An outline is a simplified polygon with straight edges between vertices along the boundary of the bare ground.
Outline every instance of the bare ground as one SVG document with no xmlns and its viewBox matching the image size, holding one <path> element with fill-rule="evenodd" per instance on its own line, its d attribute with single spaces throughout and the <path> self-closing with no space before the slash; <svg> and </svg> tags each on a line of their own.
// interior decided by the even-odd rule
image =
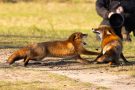
<svg viewBox="0 0 135 90">
<path fill-rule="evenodd" d="M 92 83 L 99 86 L 103 86 L 111 89 L 112 90 L 135 90 L 135 78 L 131 74 L 127 74 L 129 73 L 127 72 L 131 70 L 131 71 L 135 70 L 135 66 L 133 65 L 128 66 L 110 67 L 107 65 L 92 65 L 94 64 L 88 65 L 83 65 L 72 60 L 62 60 L 62 61 L 59 59 L 52 60 L 52 58 L 50 58 L 48 59 L 46 61 L 46 59 L 41 62 L 39 62 L 31 61 L 28 66 L 27 69 L 28 70 L 32 70 L 32 73 L 36 73 L 37 70 L 43 70 L 48 72 L 55 73 L 62 75 L 64 75 L 73 79 L 78 80 L 83 82 L 87 82 Z M 7 80 L 11 79 L 11 78 L 7 78 L 9 77 L 12 77 L 12 79 L 13 80 L 17 80 L 17 79 L 26 81 L 25 80 L 25 79 L 21 77 L 23 77 L 27 78 L 27 76 L 24 76 L 27 74 L 27 70 L 26 73 L 25 74 L 18 72 L 20 71 L 16 72 L 16 73 L 20 74 L 17 78 L 15 73 L 8 72 L 12 74 L 10 75 L 9 73 L 7 77 L 6 76 L 3 76 L 4 74 L 7 75 L 5 71 L 1 70 L 0 71 L 0 76 L 1 80 Z M 8 57 L 15 49 L 1 49 L 0 52 L 0 66 L 1 68 L 6 67 L 5 64 L 6 61 Z M 17 62 L 8 68 L 16 67 L 20 67 L 24 68 L 26 67 L 23 67 L 23 62 L 21 61 L 19 61 Z M 34 78 L 28 77 L 27 81 L 32 81 L 30 80 L 36 78 L 40 79 L 39 76 L 43 78 L 44 78 L 42 74 L 35 74 L 37 75 L 32 77 Z M 120 73 L 122 72 L 126 72 L 128 73 Z M 42 79 L 41 80 L 42 82 Z"/>
</svg>

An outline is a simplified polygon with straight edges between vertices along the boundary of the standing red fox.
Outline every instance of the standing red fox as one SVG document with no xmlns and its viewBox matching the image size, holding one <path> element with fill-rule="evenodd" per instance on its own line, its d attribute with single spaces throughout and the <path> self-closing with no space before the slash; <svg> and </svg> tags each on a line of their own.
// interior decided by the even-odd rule
<svg viewBox="0 0 135 90">
<path fill-rule="evenodd" d="M 24 59 L 24 66 L 26 66 L 28 64 L 29 60 L 41 60 L 46 57 L 49 56 L 62 57 L 71 56 L 75 56 L 73 57 L 78 58 L 78 61 L 82 63 L 89 63 L 89 61 L 85 60 L 80 57 L 80 54 L 94 55 L 98 55 L 99 54 L 98 52 L 94 52 L 86 50 L 83 46 L 85 44 L 86 44 L 83 40 L 83 38 L 87 36 L 87 34 L 84 34 L 80 32 L 75 32 L 77 33 L 73 33 L 67 40 L 63 41 L 54 41 L 38 43 L 27 46 L 15 52 L 8 58 L 7 63 L 11 64 L 15 62 L 16 60 L 20 59 Z"/>
<path fill-rule="evenodd" d="M 122 58 L 123 59 L 125 63 L 129 63 L 128 62 L 124 56 L 122 52 L 123 47 L 122 42 L 122 40 L 114 33 L 112 28 L 110 26 L 102 25 L 100 26 L 98 27 L 100 28 L 93 29 L 93 32 L 99 34 L 100 38 L 102 39 L 101 44 L 101 54 L 99 55 L 98 56 L 95 60 L 96 61 L 99 63 L 108 62 L 110 64 L 114 63 L 115 64 L 120 64 L 119 59 L 120 58 Z"/>
</svg>

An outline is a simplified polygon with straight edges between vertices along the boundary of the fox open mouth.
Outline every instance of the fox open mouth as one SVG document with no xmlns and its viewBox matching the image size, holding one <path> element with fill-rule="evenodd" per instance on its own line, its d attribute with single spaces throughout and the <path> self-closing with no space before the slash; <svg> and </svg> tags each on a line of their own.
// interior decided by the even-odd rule
<svg viewBox="0 0 135 90">
<path fill-rule="evenodd" d="M 92 29 L 93 33 L 100 34 L 100 31 L 96 30 L 97 29 Z"/>
<path fill-rule="evenodd" d="M 83 34 L 82 37 L 83 41 L 82 42 L 83 45 L 87 45 L 87 42 L 86 44 L 85 40 L 88 36 L 88 34 Z"/>
</svg>

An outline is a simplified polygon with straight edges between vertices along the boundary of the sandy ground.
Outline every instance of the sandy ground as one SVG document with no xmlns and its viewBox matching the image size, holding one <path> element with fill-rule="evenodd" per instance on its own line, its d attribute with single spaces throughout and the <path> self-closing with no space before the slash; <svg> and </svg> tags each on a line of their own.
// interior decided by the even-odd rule
<svg viewBox="0 0 135 90">
<path fill-rule="evenodd" d="M 89 82 L 99 86 L 103 86 L 111 89 L 112 90 L 135 90 L 135 78 L 127 74 L 117 74 L 120 72 L 118 71 L 129 70 L 122 66 L 116 67 L 110 67 L 107 65 L 83 65 L 74 61 L 70 60 L 65 60 L 63 61 L 59 60 L 56 62 L 55 60 L 51 60 L 51 62 L 50 62 L 45 59 L 41 62 L 37 62 L 33 61 L 30 62 L 27 68 L 31 70 L 45 70 L 49 72 L 56 73 L 58 74 L 67 76 L 73 79 L 82 81 L 83 82 Z M 0 67 L 3 67 L 8 57 L 15 49 L 1 49 L 0 52 Z M 21 61 L 19 61 L 11 67 L 23 67 L 23 62 Z M 135 65 L 131 66 L 132 69 L 135 69 Z M 12 78 L 16 79 L 16 77 L 12 76 Z M 4 74 L 4 71 L 3 72 Z"/>
<path fill-rule="evenodd" d="M 125 75 L 113 75 L 103 71 L 103 72 L 99 70 L 95 69 L 91 70 L 70 70 L 66 71 L 68 70 L 64 71 L 66 70 L 58 71 L 52 71 L 55 73 L 65 75 L 71 78 L 80 80 L 84 82 L 89 82 L 95 84 L 99 86 L 105 86 L 103 87 L 111 88 L 111 90 L 135 90 L 135 79 L 130 77 L 131 76 Z"/>
</svg>

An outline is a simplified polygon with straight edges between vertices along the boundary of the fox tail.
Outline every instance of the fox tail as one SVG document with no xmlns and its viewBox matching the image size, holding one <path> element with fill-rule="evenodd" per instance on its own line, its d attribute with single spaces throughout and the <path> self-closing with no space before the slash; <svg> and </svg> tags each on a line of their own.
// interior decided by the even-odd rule
<svg viewBox="0 0 135 90">
<path fill-rule="evenodd" d="M 25 58 L 27 56 L 28 48 L 23 48 L 21 49 L 16 51 L 10 56 L 9 57 L 7 61 L 7 63 L 11 65 L 12 64 L 17 60 L 19 60 Z"/>
</svg>

